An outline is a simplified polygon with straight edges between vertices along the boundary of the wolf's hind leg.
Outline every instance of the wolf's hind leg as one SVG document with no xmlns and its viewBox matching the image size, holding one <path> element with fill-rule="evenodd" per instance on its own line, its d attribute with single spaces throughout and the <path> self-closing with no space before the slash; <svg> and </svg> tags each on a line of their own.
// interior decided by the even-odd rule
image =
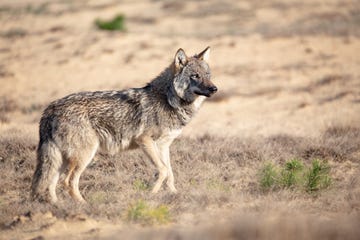
<svg viewBox="0 0 360 240">
<path fill-rule="evenodd" d="M 70 180 L 72 176 L 73 172 L 76 167 L 76 165 L 73 160 L 69 160 L 69 166 L 67 174 L 63 182 L 64 185 L 68 190 L 70 185 Z"/>
<path fill-rule="evenodd" d="M 66 182 L 66 180 L 70 181 L 70 187 L 69 192 L 72 197 L 76 200 L 84 203 L 86 202 L 82 196 L 79 190 L 79 182 L 81 175 L 93 158 L 98 148 L 98 144 L 94 144 L 91 148 L 86 149 L 82 149 L 80 153 L 79 151 L 76 156 L 72 156 L 71 158 L 72 158 L 74 162 L 74 166 L 70 166 L 69 172 L 65 180 Z"/>
</svg>

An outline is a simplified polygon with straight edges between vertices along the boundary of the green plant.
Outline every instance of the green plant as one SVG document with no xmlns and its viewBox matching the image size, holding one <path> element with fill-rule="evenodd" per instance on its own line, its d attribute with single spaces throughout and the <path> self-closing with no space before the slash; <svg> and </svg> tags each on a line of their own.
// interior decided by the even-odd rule
<svg viewBox="0 0 360 240">
<path fill-rule="evenodd" d="M 272 163 L 266 163 L 260 171 L 259 174 L 260 187 L 264 190 L 269 190 L 269 189 L 274 187 L 274 186 L 277 181 L 278 175 L 277 171 L 275 167 Z"/>
<path fill-rule="evenodd" d="M 170 221 L 170 216 L 168 208 L 166 205 L 161 205 L 157 207 L 153 208 L 148 205 L 145 201 L 141 200 L 139 200 L 134 204 L 130 206 L 127 212 L 127 220 L 130 222 L 134 222 L 143 224 L 147 225 L 160 224 L 164 224 Z"/>
<path fill-rule="evenodd" d="M 294 189 L 296 188 L 305 190 L 307 192 L 313 192 L 324 189 L 330 186 L 332 181 L 330 175 L 330 166 L 325 162 L 321 161 L 317 159 L 313 160 L 310 167 L 305 168 L 303 163 L 296 159 L 292 159 L 294 160 L 287 161 L 284 166 L 278 167 L 271 163 L 267 163 L 260 169 L 259 174 L 259 185 L 262 190 L 279 189 L 289 188 L 290 189 Z"/>
<path fill-rule="evenodd" d="M 304 166 L 299 160 L 295 159 L 292 160 L 288 161 L 285 164 L 285 165 L 281 171 L 279 181 L 282 187 L 288 188 L 292 188 L 296 186 L 297 185 L 301 184 L 302 178 L 302 171 L 304 167 Z"/>
<path fill-rule="evenodd" d="M 95 21 L 95 25 L 100 29 L 102 30 L 113 31 L 125 31 L 125 16 L 121 14 L 116 16 L 112 19 L 107 21 L 108 20 L 102 20 L 98 19 Z"/>
<path fill-rule="evenodd" d="M 134 189 L 138 191 L 144 191 L 149 190 L 150 186 L 149 183 L 146 182 L 140 179 L 136 179 L 133 184 Z"/>
<path fill-rule="evenodd" d="M 321 162 L 320 160 L 316 159 L 312 161 L 312 165 L 311 166 L 308 170 L 305 175 L 305 188 L 307 192 L 312 192 L 317 191 L 321 189 L 324 189 L 330 186 L 331 182 L 331 178 L 329 175 L 330 169 L 329 165 L 325 162 Z"/>
</svg>

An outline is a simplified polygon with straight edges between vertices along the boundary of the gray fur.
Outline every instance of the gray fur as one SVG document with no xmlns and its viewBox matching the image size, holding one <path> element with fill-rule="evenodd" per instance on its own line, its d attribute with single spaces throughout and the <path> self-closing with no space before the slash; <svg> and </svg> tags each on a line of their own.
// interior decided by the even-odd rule
<svg viewBox="0 0 360 240">
<path fill-rule="evenodd" d="M 57 202 L 55 190 L 60 174 L 67 170 L 65 185 L 69 187 L 70 193 L 77 200 L 84 201 L 78 189 L 78 182 L 81 174 L 98 150 L 114 153 L 120 150 L 141 147 L 158 168 L 160 175 L 152 192 L 157 192 L 161 186 L 163 180 L 168 179 L 168 185 L 171 191 L 176 192 L 168 152 L 168 148 L 175 137 L 174 132 L 179 131 L 189 122 L 199 108 L 195 102 L 201 95 L 208 97 L 217 90 L 210 80 L 210 68 L 203 58 L 204 51 L 208 54 L 209 48 L 206 48 L 201 54 L 188 58 L 183 50 L 179 49 L 174 58 L 174 62 L 157 77 L 143 88 L 134 88 L 122 91 L 105 91 L 76 93 L 55 101 L 46 108 L 40 121 L 40 139 L 37 154 L 37 164 L 32 183 L 32 197 L 36 199 L 48 199 L 46 191 L 49 191 L 51 202 Z"/>
</svg>

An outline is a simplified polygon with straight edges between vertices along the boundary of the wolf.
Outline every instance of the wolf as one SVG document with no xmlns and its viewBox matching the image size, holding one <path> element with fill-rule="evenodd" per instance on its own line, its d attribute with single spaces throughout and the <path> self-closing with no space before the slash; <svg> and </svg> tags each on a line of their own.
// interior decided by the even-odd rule
<svg viewBox="0 0 360 240">
<path fill-rule="evenodd" d="M 79 190 L 79 180 L 82 173 L 92 160 L 98 151 L 105 151 L 111 153 L 128 149 L 141 148 L 155 165 L 158 171 L 158 178 L 153 186 L 152 193 L 157 193 L 165 180 L 171 192 L 177 192 L 174 183 L 174 177 L 170 161 L 169 148 L 175 138 L 179 136 L 184 126 L 188 124 L 201 105 L 205 98 L 212 96 L 217 91 L 217 87 L 212 83 L 209 65 L 210 47 L 191 57 L 187 56 L 184 50 L 180 48 L 176 53 L 173 61 L 163 72 L 144 87 L 118 91 L 103 91 L 75 93 L 54 101 L 44 111 L 39 125 L 39 142 L 37 150 L 37 163 L 32 182 L 31 191 L 31 198 L 56 203 L 58 199 L 56 195 L 56 187 L 61 174 L 65 172 L 64 184 L 73 199 L 81 202 L 85 201 Z"/>
</svg>

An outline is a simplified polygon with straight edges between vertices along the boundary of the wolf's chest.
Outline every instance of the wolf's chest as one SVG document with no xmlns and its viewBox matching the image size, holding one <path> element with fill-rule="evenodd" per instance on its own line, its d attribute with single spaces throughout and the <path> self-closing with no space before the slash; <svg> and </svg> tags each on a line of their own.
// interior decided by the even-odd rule
<svg viewBox="0 0 360 240">
<path fill-rule="evenodd" d="M 196 112 L 198 109 L 199 109 L 206 97 L 204 96 L 199 96 L 199 98 L 198 96 L 194 102 L 193 101 L 193 105 L 194 107 Z"/>
<path fill-rule="evenodd" d="M 169 144 L 176 138 L 181 134 L 182 130 L 183 129 L 173 129 L 171 130 L 166 130 L 162 132 L 156 136 L 155 136 L 154 140 L 157 142 L 165 144 L 165 143 L 169 143 Z"/>
</svg>

